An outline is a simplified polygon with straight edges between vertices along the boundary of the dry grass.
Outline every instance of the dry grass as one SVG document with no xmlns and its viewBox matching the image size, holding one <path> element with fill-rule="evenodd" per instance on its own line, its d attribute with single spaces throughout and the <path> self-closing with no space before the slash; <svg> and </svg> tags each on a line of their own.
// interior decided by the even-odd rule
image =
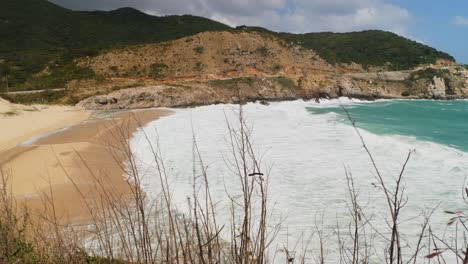
<svg viewBox="0 0 468 264">
<path fill-rule="evenodd" d="M 446 212 L 452 216 L 448 224 L 457 229 L 455 240 L 446 241 L 432 232 L 429 220 L 433 210 L 423 216 L 420 234 L 415 245 L 403 245 L 404 237 L 399 228 L 401 221 L 399 217 L 408 198 L 404 192 L 403 183 L 405 168 L 411 157 L 412 152 L 408 153 L 400 173 L 391 184 L 385 182 L 371 153 L 360 133 L 356 130 L 372 162 L 380 189 L 388 204 L 388 230 L 376 230 L 367 216 L 354 184 L 352 173 L 345 167 L 345 173 L 349 194 L 347 199 L 350 221 L 347 232 L 342 232 L 338 226 L 334 235 L 328 235 L 323 232 L 320 221 L 316 221 L 317 230 L 315 238 L 321 246 L 312 258 L 306 242 L 299 242 L 294 245 L 284 245 L 281 256 L 272 253 L 270 249 L 281 223 L 271 223 L 268 189 L 269 179 L 268 171 L 257 157 L 252 145 L 251 132 L 246 123 L 241 106 L 236 124 L 226 123 L 229 133 L 230 158 L 225 165 L 238 177 L 238 185 L 241 191 L 239 196 L 225 195 L 230 202 L 230 222 L 222 222 L 210 189 L 210 179 L 199 150 L 195 133 L 193 137 L 193 191 L 188 200 L 189 212 L 176 211 L 169 182 L 171 178 L 167 171 L 158 145 L 151 145 L 152 161 L 151 168 L 158 178 L 160 190 L 157 200 L 150 200 L 141 187 L 142 176 L 138 166 L 139 162 L 127 142 L 129 130 L 125 123 L 113 130 L 114 145 L 109 145 L 109 151 L 116 157 L 124 154 L 128 162 L 124 165 L 132 195 L 122 197 L 111 185 L 108 178 L 87 167 L 95 182 L 94 187 L 100 195 L 98 199 L 91 200 L 80 192 L 91 219 L 88 225 L 81 226 L 61 224 L 55 213 L 55 198 L 52 189 L 42 194 L 45 211 L 39 216 L 31 217 L 27 208 L 19 208 L 10 194 L 8 180 L 9 172 L 1 168 L 0 223 L 0 263 L 204 263 L 327 263 L 326 240 L 336 239 L 340 263 L 376 263 L 376 256 L 381 256 L 381 263 L 447 263 L 443 256 L 453 254 L 460 263 L 468 263 L 467 242 L 462 244 L 456 243 L 468 233 L 468 229 L 465 224 L 468 219 L 462 212 Z M 383 247 L 376 247 L 374 241 L 377 236 L 387 242 Z M 79 152 L 77 156 L 84 162 Z M 408 248 L 413 251 L 409 255 Z M 468 188 L 465 193 L 468 197 Z"/>
</svg>

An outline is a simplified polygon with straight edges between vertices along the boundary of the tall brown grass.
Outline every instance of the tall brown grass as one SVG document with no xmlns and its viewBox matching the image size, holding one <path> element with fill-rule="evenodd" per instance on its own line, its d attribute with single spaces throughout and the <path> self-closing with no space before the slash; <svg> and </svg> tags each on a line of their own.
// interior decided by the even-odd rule
<svg viewBox="0 0 468 264">
<path fill-rule="evenodd" d="M 367 216 L 354 183 L 352 173 L 345 167 L 344 172 L 348 188 L 347 202 L 350 222 L 346 233 L 337 226 L 334 236 L 327 236 L 319 227 L 316 238 L 320 246 L 315 258 L 311 257 L 307 243 L 282 246 L 282 256 L 272 246 L 282 223 L 272 223 L 269 196 L 269 172 L 257 157 L 252 142 L 251 133 L 240 106 L 237 124 L 226 123 L 229 134 L 230 156 L 226 166 L 237 177 L 241 195 L 236 196 L 225 194 L 230 204 L 229 222 L 222 221 L 217 206 L 217 201 L 213 200 L 210 189 L 210 177 L 199 150 L 195 133 L 193 133 L 193 152 L 192 193 L 187 201 L 190 211 L 179 211 L 174 203 L 170 185 L 171 176 L 165 166 L 163 156 L 157 144 L 150 144 L 152 156 L 151 172 L 158 178 L 160 191 L 157 199 L 151 201 L 141 187 L 142 176 L 138 158 L 132 151 L 127 141 L 130 131 L 125 124 L 114 126 L 112 134 L 118 144 L 108 144 L 108 149 L 115 158 L 124 154 L 127 163 L 123 167 L 128 178 L 127 184 L 131 192 L 128 196 L 122 195 L 111 185 L 109 177 L 86 166 L 87 172 L 93 177 L 95 192 L 100 194 L 97 199 L 89 200 L 73 178 L 69 177 L 79 193 L 90 217 L 88 225 L 63 225 L 59 220 L 55 211 L 55 198 L 52 188 L 41 197 L 45 212 L 39 216 L 31 217 L 27 208 L 18 208 L 9 188 L 9 172 L 1 167 L 0 222 L 0 263 L 204 263 L 328 263 L 325 240 L 336 239 L 339 263 L 418 263 L 422 262 L 447 263 L 444 257 L 449 254 L 454 255 L 458 263 L 468 263 L 468 243 L 458 244 L 459 238 L 468 234 L 467 217 L 461 212 L 447 212 L 451 217 L 448 224 L 456 228 L 455 240 L 448 241 L 438 237 L 431 229 L 430 220 L 433 210 L 422 217 L 421 228 L 415 245 L 403 245 L 404 234 L 400 231 L 400 216 L 408 198 L 404 192 L 403 182 L 405 170 L 413 152 L 408 152 L 400 173 L 391 184 L 385 181 L 365 141 L 348 112 L 344 109 L 352 123 L 373 165 L 379 188 L 388 205 L 388 230 L 376 230 Z M 377 248 L 373 241 L 377 237 L 386 241 L 383 247 Z M 76 156 L 85 164 L 85 160 L 77 150 Z M 143 132 L 146 140 L 151 142 L 149 136 Z M 63 165 L 63 172 L 68 173 Z"/>
</svg>

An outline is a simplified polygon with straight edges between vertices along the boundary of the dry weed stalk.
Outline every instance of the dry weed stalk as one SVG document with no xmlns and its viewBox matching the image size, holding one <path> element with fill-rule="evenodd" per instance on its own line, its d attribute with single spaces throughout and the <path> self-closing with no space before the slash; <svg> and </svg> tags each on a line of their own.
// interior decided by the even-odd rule
<svg viewBox="0 0 468 264">
<path fill-rule="evenodd" d="M 39 221 L 31 221 L 26 210 L 17 208 L 8 186 L 8 173 L 0 168 L 1 183 L 0 208 L 0 263 L 33 263 L 37 259 L 44 263 L 177 263 L 196 263 L 207 264 L 224 263 L 255 264 L 272 263 L 268 250 L 280 227 L 269 228 L 270 210 L 268 199 L 269 172 L 263 167 L 254 150 L 251 130 L 247 125 L 241 105 L 235 125 L 227 121 L 229 150 L 228 168 L 237 177 L 240 190 L 239 195 L 226 194 L 230 204 L 230 227 L 222 223 L 210 190 L 210 175 L 204 164 L 194 130 L 192 146 L 193 167 L 192 176 L 192 193 L 188 200 L 189 212 L 178 211 L 175 205 L 169 182 L 170 176 L 167 172 L 159 144 L 153 144 L 148 134 L 143 130 L 144 139 L 149 143 L 152 159 L 151 164 L 146 164 L 159 182 L 159 194 L 157 200 L 150 200 L 141 187 L 143 177 L 149 176 L 141 168 L 141 162 L 133 152 L 127 140 L 130 135 L 129 123 L 122 122 L 111 127 L 113 140 L 108 141 L 108 149 L 115 159 L 115 166 L 121 166 L 128 178 L 129 196 L 121 195 L 107 175 L 90 167 L 80 152 L 74 151 L 78 161 L 85 165 L 86 171 L 92 178 L 97 198 L 91 201 L 57 158 L 60 165 L 80 195 L 90 217 L 90 224 L 85 226 L 62 225 L 55 211 L 55 199 L 52 188 L 43 194 L 43 203 L 46 211 Z M 422 249 L 427 249 L 426 260 L 436 263 L 446 263 L 443 252 L 452 252 L 456 257 L 458 263 L 468 264 L 468 244 L 458 245 L 457 238 L 464 238 L 468 230 L 466 223 L 468 219 L 462 212 L 446 212 L 452 216 L 448 224 L 456 228 L 456 237 L 454 243 L 449 243 L 432 232 L 428 221 L 435 209 L 426 214 L 413 253 L 409 256 L 404 254 L 400 229 L 400 214 L 406 203 L 403 180 L 406 167 L 414 151 L 409 152 L 392 188 L 386 183 L 372 155 L 349 112 L 343 107 L 371 161 L 379 187 L 385 198 L 390 216 L 389 227 L 390 233 L 375 229 L 367 218 L 359 201 L 359 193 L 355 186 L 352 174 L 345 167 L 345 174 L 349 196 L 347 202 L 351 221 L 348 226 L 348 233 L 343 233 L 337 224 L 336 233 L 340 263 L 361 264 L 371 263 L 375 252 L 382 251 L 386 257 L 381 261 L 393 264 L 418 263 Z M 287 244 L 284 248 L 286 263 L 308 263 L 308 241 L 302 244 L 302 252 L 296 253 L 297 244 L 291 249 Z M 320 229 L 317 234 L 320 247 L 316 263 L 326 263 L 326 240 L 330 238 Z M 375 234 L 389 241 L 385 248 L 375 248 L 373 238 Z M 127 161 L 124 167 L 120 162 L 123 157 Z M 135 115 L 131 122 L 139 122 Z M 468 196 L 468 188 L 464 194 Z"/>
<path fill-rule="evenodd" d="M 255 156 L 249 134 L 241 112 L 239 116 L 239 129 L 235 129 L 229 124 L 229 129 L 232 157 L 235 162 L 232 170 L 237 172 L 242 188 L 242 199 L 238 200 L 230 197 L 232 203 L 240 206 L 243 210 L 233 209 L 231 241 L 220 237 L 226 226 L 218 224 L 216 207 L 211 195 L 208 175 L 194 135 L 193 146 L 194 167 L 193 176 L 193 193 L 189 203 L 190 211 L 188 215 L 176 210 L 170 189 L 169 179 L 158 143 L 153 144 L 146 132 L 142 130 L 145 140 L 149 143 L 153 157 L 149 166 L 160 184 L 160 193 L 158 201 L 149 201 L 141 186 L 142 174 L 140 160 L 135 156 L 126 140 L 129 136 L 129 125 L 125 122 L 112 126 L 112 135 L 114 139 L 109 141 L 108 148 L 118 165 L 123 155 L 127 161 L 126 166 L 122 167 L 125 171 L 128 178 L 127 184 L 131 192 L 130 198 L 120 195 L 112 185 L 109 176 L 88 166 L 84 157 L 75 149 L 75 155 L 80 163 L 85 164 L 86 174 L 90 175 L 94 183 L 94 192 L 99 194 L 97 199 L 91 201 L 67 172 L 64 166 L 57 160 L 65 174 L 69 177 L 83 201 L 90 216 L 90 225 L 83 227 L 73 227 L 74 231 L 86 234 L 90 238 L 82 247 L 90 254 L 111 261 L 123 260 L 132 263 L 266 263 L 268 243 L 267 222 L 267 202 L 268 178 L 260 171 L 260 163 Z M 59 230 L 62 230 L 54 212 L 54 196 L 52 191 L 44 195 L 44 202 L 50 209 L 49 222 Z M 64 237 L 58 233 L 54 237 L 58 245 L 64 245 Z M 138 122 L 135 115 L 131 122 Z M 258 208 L 254 204 L 261 204 Z M 198 176 L 197 169 L 201 172 Z"/>
</svg>

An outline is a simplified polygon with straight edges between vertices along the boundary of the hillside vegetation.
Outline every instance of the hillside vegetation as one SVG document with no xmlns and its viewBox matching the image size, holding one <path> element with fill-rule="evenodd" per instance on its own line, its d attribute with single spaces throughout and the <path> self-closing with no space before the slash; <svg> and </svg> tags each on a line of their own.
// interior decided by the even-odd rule
<svg viewBox="0 0 468 264">
<path fill-rule="evenodd" d="M 268 38 L 254 32 L 210 32 L 163 43 L 132 46 L 105 52 L 97 56 L 79 60 L 78 65 L 83 68 L 89 68 L 99 75 L 106 77 L 122 77 L 135 78 L 144 77 L 170 81 L 193 79 L 212 79 L 216 77 L 222 78 L 244 76 L 268 76 L 280 74 L 293 74 L 297 72 L 315 71 L 334 72 L 334 68 L 312 51 L 297 45 L 287 45 L 280 40 L 272 37 Z"/>
<path fill-rule="evenodd" d="M 73 11 L 63 8 L 44 0 L 0 0 L 1 7 L 0 14 L 0 61 L 8 71 L 9 85 L 16 88 L 44 88 L 39 86 L 64 86 L 69 79 L 80 79 L 73 76 L 66 76 L 62 73 L 56 72 L 59 66 L 73 64 L 73 59 L 86 56 L 94 56 L 104 49 L 132 44 L 160 42 L 174 39 L 206 31 L 230 29 L 225 25 L 205 18 L 187 15 L 181 16 L 156 17 L 145 14 L 135 9 L 125 8 L 107 12 L 83 12 Z M 49 83 L 40 76 L 32 76 L 44 70 L 45 66 L 49 66 L 47 73 L 54 82 Z M 6 81 L 3 77 L 0 87 L 6 87 Z"/>
<path fill-rule="evenodd" d="M 405 70 L 410 69 L 422 64 L 430 64 L 434 63 L 439 59 L 450 61 L 455 61 L 453 57 L 446 53 L 437 50 L 433 48 L 405 38 L 390 32 L 375 30 L 371 30 L 359 32 L 341 33 L 333 33 L 329 32 L 317 33 L 296 34 L 286 33 L 278 33 L 257 27 L 247 27 L 241 26 L 237 30 L 260 32 L 277 36 L 282 39 L 302 46 L 309 49 L 313 49 L 317 54 L 330 63 L 355 63 L 360 64 L 365 67 L 378 66 L 385 66 L 390 70 Z"/>
<path fill-rule="evenodd" d="M 206 18 L 187 15 L 158 17 L 145 14 L 132 8 L 123 8 L 111 11 L 97 11 L 89 12 L 68 10 L 44 0 L 0 0 L 0 39 L 0 91 L 58 88 L 62 88 L 74 80 L 89 80 L 102 81 L 106 77 L 92 65 L 76 64 L 77 59 L 90 58 L 117 51 L 123 51 L 127 48 L 133 49 L 134 45 L 165 43 L 202 33 L 217 31 L 225 31 L 236 34 L 253 32 L 286 47 L 297 46 L 312 52 L 316 60 L 324 59 L 327 63 L 340 67 L 354 62 L 368 69 L 374 67 L 394 70 L 409 69 L 422 64 L 432 64 L 438 60 L 455 61 L 450 55 L 391 33 L 380 31 L 370 31 L 347 33 L 315 33 L 301 34 L 279 33 L 256 27 L 242 27 L 234 28 Z M 205 43 L 192 49 L 196 55 L 202 57 L 201 61 L 195 61 L 196 69 L 208 72 L 210 65 L 218 67 L 220 59 L 233 64 L 237 60 L 258 59 L 247 53 L 240 53 L 219 57 L 211 51 L 209 45 Z M 132 75 L 141 75 L 144 68 L 144 75 L 149 74 L 151 78 L 163 78 L 166 71 L 171 71 L 170 61 L 153 62 L 150 68 L 137 66 Z M 280 59 L 273 67 L 278 71 L 285 66 Z M 261 48 L 256 52 L 261 56 L 267 56 L 269 51 Z M 255 69 L 264 63 L 260 61 L 252 61 L 251 66 Z M 121 66 L 116 65 L 119 74 Z"/>
</svg>

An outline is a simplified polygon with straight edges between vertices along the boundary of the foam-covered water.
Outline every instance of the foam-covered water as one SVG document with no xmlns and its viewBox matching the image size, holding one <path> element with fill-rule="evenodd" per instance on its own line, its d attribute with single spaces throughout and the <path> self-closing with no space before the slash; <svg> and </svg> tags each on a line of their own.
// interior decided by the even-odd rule
<svg viewBox="0 0 468 264">
<path fill-rule="evenodd" d="M 381 191 L 372 185 L 376 182 L 375 173 L 356 133 L 350 125 L 343 121 L 341 114 L 331 111 L 316 113 L 309 110 L 337 106 L 337 100 L 320 103 L 297 101 L 272 103 L 268 106 L 251 102 L 243 107 L 247 122 L 253 129 L 254 148 L 262 155 L 262 162 L 270 169 L 270 201 L 274 203 L 275 220 L 286 218 L 276 241 L 280 244 L 295 242 L 303 234 L 311 234 L 318 228 L 323 228 L 326 234 L 332 235 L 338 224 L 346 233 L 349 218 L 345 200 L 347 200 L 346 168 L 352 173 L 365 214 L 372 219 L 374 226 L 382 232 L 387 229 L 383 218 L 387 215 L 387 206 Z M 217 211 L 226 211 L 227 193 L 236 193 L 239 187 L 238 180 L 226 168 L 225 158 L 229 156 L 226 121 L 236 123 L 237 105 L 211 105 L 187 109 L 175 109 L 175 114 L 150 123 L 143 129 L 149 138 L 158 142 L 169 175 L 176 205 L 179 210 L 186 210 L 187 198 L 192 192 L 191 184 L 193 163 L 192 148 L 192 125 L 209 177 L 214 200 L 220 202 Z M 376 134 L 361 130 L 363 136 L 373 154 L 386 182 L 390 184 L 398 175 L 409 150 L 416 149 L 407 168 L 404 181 L 408 201 L 401 219 L 406 220 L 420 215 L 422 210 L 439 205 L 430 221 L 434 230 L 443 233 L 446 227 L 447 217 L 442 211 L 460 209 L 463 205 L 461 193 L 468 168 L 467 153 L 442 144 L 419 140 L 415 137 L 397 135 Z M 142 162 L 140 171 L 144 174 L 142 184 L 145 191 L 154 199 L 158 194 L 159 180 L 149 166 L 154 157 L 141 130 L 131 140 L 131 147 Z M 410 241 L 414 239 L 420 227 L 420 220 L 402 222 L 401 231 Z M 342 101 L 348 107 L 354 107 L 355 101 Z M 336 240 L 330 239 L 329 243 L 336 248 Z M 336 257 L 336 252 L 329 251 L 331 258 Z"/>
</svg>

